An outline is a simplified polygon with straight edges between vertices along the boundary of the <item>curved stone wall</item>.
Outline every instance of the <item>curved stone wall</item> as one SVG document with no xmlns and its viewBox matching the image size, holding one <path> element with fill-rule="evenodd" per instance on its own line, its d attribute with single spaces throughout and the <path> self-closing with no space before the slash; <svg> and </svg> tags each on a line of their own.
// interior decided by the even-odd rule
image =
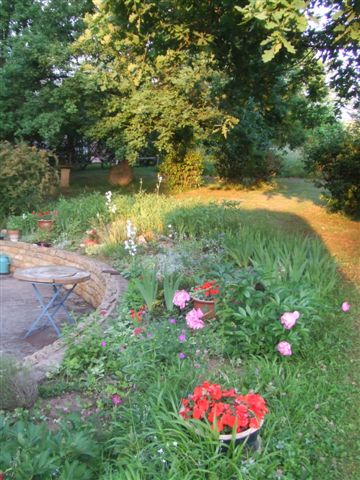
<svg viewBox="0 0 360 480">
<path fill-rule="evenodd" d="M 126 288 L 128 282 L 122 277 L 109 265 L 75 253 L 53 248 L 48 248 L 21 242 L 13 242 L 0 240 L 0 253 L 4 253 L 10 257 L 12 272 L 17 268 L 23 268 L 37 266 L 57 265 L 74 266 L 90 272 L 91 276 L 89 281 L 78 284 L 75 292 L 95 308 L 100 313 L 101 323 L 114 311 L 117 302 Z M 38 379 L 44 378 L 46 372 L 58 366 L 64 354 L 64 345 L 61 338 L 51 345 L 47 346 L 25 359 L 26 362 L 32 364 L 35 368 L 35 372 Z M 75 335 L 81 331 L 81 324 L 79 330 Z"/>
</svg>

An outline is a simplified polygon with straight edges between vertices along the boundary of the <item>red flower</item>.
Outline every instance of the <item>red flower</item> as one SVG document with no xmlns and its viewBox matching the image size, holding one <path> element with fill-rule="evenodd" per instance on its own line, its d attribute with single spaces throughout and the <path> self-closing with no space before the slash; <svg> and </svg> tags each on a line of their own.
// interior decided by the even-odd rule
<svg viewBox="0 0 360 480">
<path fill-rule="evenodd" d="M 207 420 L 211 424 L 211 428 L 215 429 L 219 432 L 225 431 L 229 433 L 236 427 L 236 432 L 241 432 L 251 428 L 259 428 L 264 415 L 268 412 L 265 401 L 260 395 L 254 393 L 250 393 L 246 395 L 239 395 L 235 389 L 222 390 L 220 385 L 210 383 L 206 381 L 203 384 L 195 387 L 193 393 L 181 401 L 182 406 L 179 413 L 185 419 Z"/>
</svg>

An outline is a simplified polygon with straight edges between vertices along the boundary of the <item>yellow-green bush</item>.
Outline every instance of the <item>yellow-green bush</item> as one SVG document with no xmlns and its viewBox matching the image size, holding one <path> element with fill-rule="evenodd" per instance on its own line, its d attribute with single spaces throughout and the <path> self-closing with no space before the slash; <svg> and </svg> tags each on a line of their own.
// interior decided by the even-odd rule
<svg viewBox="0 0 360 480">
<path fill-rule="evenodd" d="M 200 186 L 202 182 L 202 176 L 204 168 L 204 158 L 202 152 L 195 150 L 191 150 L 187 152 L 182 160 L 178 160 L 172 155 L 168 155 L 160 167 L 160 172 L 163 177 L 168 188 L 172 191 L 180 191 L 193 188 L 196 188 Z"/>
</svg>

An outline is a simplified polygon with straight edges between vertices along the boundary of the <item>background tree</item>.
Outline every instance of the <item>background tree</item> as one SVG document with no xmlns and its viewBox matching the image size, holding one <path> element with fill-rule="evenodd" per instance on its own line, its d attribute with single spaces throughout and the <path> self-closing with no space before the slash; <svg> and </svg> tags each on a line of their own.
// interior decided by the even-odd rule
<svg viewBox="0 0 360 480">
<path fill-rule="evenodd" d="M 88 120 L 88 116 L 84 109 L 84 97 L 90 87 L 84 83 L 77 73 L 80 59 L 73 55 L 71 45 L 83 28 L 82 15 L 93 7 L 90 0 L 69 1 L 65 0 L 1 0 L 0 7 L 0 139 L 13 142 L 19 139 L 65 152 L 69 159 L 73 157 L 76 144 L 79 140 L 79 133 Z"/>
</svg>

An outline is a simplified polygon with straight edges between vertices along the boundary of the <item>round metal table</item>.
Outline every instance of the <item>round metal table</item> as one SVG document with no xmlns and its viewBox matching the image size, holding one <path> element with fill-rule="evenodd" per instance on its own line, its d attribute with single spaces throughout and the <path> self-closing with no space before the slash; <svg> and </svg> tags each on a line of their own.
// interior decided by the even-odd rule
<svg viewBox="0 0 360 480">
<path fill-rule="evenodd" d="M 49 323 L 60 337 L 60 330 L 55 321 L 55 316 L 60 309 L 64 310 L 70 323 L 75 323 L 68 310 L 65 303 L 67 299 L 73 291 L 77 284 L 84 282 L 90 279 L 91 275 L 89 272 L 73 267 L 54 265 L 48 266 L 41 266 L 17 269 L 14 273 L 14 278 L 23 281 L 30 282 L 33 286 L 35 292 L 36 298 L 42 309 L 39 315 L 33 322 L 30 328 L 26 334 L 25 338 L 32 334 L 37 328 L 43 318 L 47 317 L 46 323 Z M 53 295 L 47 303 L 46 303 L 38 285 L 51 285 L 53 288 Z M 61 288 L 65 285 L 71 285 L 71 288 L 67 289 Z"/>
</svg>

